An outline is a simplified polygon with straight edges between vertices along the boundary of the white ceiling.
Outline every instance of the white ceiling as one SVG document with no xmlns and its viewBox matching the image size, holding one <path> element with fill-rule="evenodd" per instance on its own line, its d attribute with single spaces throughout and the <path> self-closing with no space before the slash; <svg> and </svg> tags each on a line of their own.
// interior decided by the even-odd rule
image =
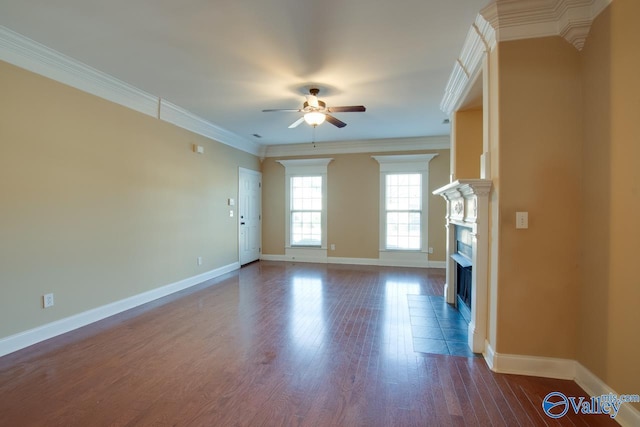
<svg viewBox="0 0 640 427">
<path fill-rule="evenodd" d="M 442 123 L 446 117 L 439 107 L 447 81 L 473 20 L 488 0 L 323 0 L 171 0 L 3 0 L 0 4 L 0 24 L 12 30 L 183 108 L 242 138 L 266 145 L 318 141 L 339 141 L 430 136 L 449 134 L 449 126 Z M 339 129 L 327 123 L 318 127 L 314 137 L 312 128 L 305 124 L 291 130 L 287 126 L 299 117 L 299 113 L 262 113 L 263 108 L 300 108 L 304 99 L 302 95 L 313 84 L 322 89 L 319 97 L 329 106 L 366 105 L 366 113 L 334 113 L 349 126 Z"/>
</svg>

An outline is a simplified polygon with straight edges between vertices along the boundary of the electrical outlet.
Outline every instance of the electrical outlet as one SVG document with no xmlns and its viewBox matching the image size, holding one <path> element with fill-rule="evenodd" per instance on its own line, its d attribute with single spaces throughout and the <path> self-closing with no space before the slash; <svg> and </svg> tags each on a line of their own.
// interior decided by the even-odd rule
<svg viewBox="0 0 640 427">
<path fill-rule="evenodd" d="M 53 306 L 54 306 L 54 294 L 52 293 L 47 294 L 43 295 L 43 308 L 49 308 Z"/>
<path fill-rule="evenodd" d="M 198 258 L 197 256 L 197 265 L 200 265 L 198 266 L 202 265 L 203 261 L 203 259 L 200 255 Z"/>
<path fill-rule="evenodd" d="M 433 254 L 433 247 L 429 247 L 428 249 L 428 253 L 431 254 Z"/>
<path fill-rule="evenodd" d="M 336 244 L 331 244 L 330 246 L 330 250 L 333 251 L 335 251 L 336 246 L 334 245 Z"/>
</svg>

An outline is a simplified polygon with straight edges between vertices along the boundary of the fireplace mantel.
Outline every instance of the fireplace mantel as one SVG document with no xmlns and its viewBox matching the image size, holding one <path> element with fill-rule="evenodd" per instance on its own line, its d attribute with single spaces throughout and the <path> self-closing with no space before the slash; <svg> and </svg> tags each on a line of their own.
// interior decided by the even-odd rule
<svg viewBox="0 0 640 427">
<path fill-rule="evenodd" d="M 482 353 L 485 345 L 487 326 L 488 294 L 488 262 L 489 240 L 488 230 L 489 220 L 489 209 L 488 202 L 492 184 L 491 180 L 479 179 L 465 179 L 452 182 L 434 191 L 433 194 L 442 196 L 446 201 L 447 253 L 446 268 L 447 268 L 444 294 L 447 302 L 454 305 L 456 301 L 456 265 L 452 257 L 455 253 L 455 226 L 461 226 L 471 229 L 472 239 L 472 286 L 471 317 L 469 325 L 468 343 L 473 352 Z"/>
<path fill-rule="evenodd" d="M 447 210 L 446 214 L 447 224 L 451 223 L 472 228 L 478 223 L 478 202 L 482 199 L 487 199 L 492 185 L 491 180 L 477 179 L 468 179 L 464 180 L 457 180 L 434 191 L 433 194 L 442 196 L 447 202 Z M 480 217 L 480 222 L 484 219 Z"/>
</svg>

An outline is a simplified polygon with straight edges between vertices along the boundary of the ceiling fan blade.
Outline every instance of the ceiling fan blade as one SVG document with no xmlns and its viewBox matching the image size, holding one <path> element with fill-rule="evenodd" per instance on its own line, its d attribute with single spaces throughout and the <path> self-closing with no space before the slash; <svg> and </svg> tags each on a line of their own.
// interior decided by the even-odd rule
<svg viewBox="0 0 640 427">
<path fill-rule="evenodd" d="M 264 112 L 302 112 L 302 110 L 300 109 L 265 109 L 261 111 Z"/>
<path fill-rule="evenodd" d="M 290 129 L 294 128 L 301 124 L 304 120 L 304 116 L 302 117 L 301 117 L 289 126 Z"/>
<path fill-rule="evenodd" d="M 326 114 L 326 121 L 330 123 L 339 128 L 342 128 L 346 126 L 346 123 L 345 123 L 338 119 L 333 116 Z"/>
<path fill-rule="evenodd" d="M 330 112 L 365 112 L 366 108 L 363 106 L 340 106 L 334 107 L 336 106 L 332 107 L 329 107 L 328 110 Z"/>
</svg>

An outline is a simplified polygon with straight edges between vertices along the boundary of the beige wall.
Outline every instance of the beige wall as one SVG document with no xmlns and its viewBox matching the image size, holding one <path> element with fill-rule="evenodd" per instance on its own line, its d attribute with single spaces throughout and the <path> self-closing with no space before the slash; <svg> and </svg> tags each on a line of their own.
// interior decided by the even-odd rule
<svg viewBox="0 0 640 427">
<path fill-rule="evenodd" d="M 456 179 L 475 179 L 480 178 L 480 159 L 483 149 L 483 109 L 469 110 L 455 112 L 453 123 L 454 127 L 453 133 L 455 141 L 455 169 L 454 173 Z"/>
<path fill-rule="evenodd" d="M 583 188 L 582 272 L 580 341 L 577 360 L 598 376 L 619 393 L 637 393 L 640 388 L 640 343 L 638 328 L 640 324 L 640 279 L 638 273 L 638 244 L 640 237 L 637 221 L 640 216 L 640 84 L 637 73 L 640 68 L 640 56 L 636 53 L 640 42 L 640 28 L 636 22 L 640 12 L 640 3 L 636 0 L 616 0 L 595 21 L 582 54 L 585 130 L 584 135 L 583 164 L 584 173 Z"/>
<path fill-rule="evenodd" d="M 271 158 L 266 158 L 262 164 L 262 208 L 263 212 L 262 231 L 262 253 L 272 255 L 285 255 L 285 211 L 286 207 L 285 202 L 285 169 L 282 165 Z"/>
<path fill-rule="evenodd" d="M 500 206 L 499 243 L 497 351 L 501 353 L 531 355 L 575 359 L 576 353 L 579 308 L 580 216 L 582 164 L 581 160 L 582 124 L 579 52 L 559 36 L 500 43 L 499 108 L 500 112 L 499 133 Z M 517 230 L 515 226 L 515 211 L 529 211 L 529 229 Z"/>
<path fill-rule="evenodd" d="M 489 109 L 492 191 L 491 206 L 491 278 L 489 318 L 489 339 L 498 353 L 528 355 L 575 359 L 619 393 L 634 394 L 640 386 L 640 342 L 638 338 L 640 287 L 636 264 L 640 234 L 634 220 L 640 216 L 640 151 L 639 136 L 640 84 L 636 75 L 640 65 L 640 56 L 631 54 L 640 42 L 640 29 L 634 19 L 640 15 L 640 1 L 616 0 L 594 21 L 584 50 L 580 52 L 560 37 L 543 38 L 499 43 L 490 56 L 489 101 L 484 107 Z M 529 230 L 515 230 L 515 211 L 529 211 Z"/>
<path fill-rule="evenodd" d="M 379 240 L 379 163 L 370 156 L 378 153 L 365 153 L 363 154 L 341 154 L 321 156 L 335 159 L 328 165 L 327 183 L 327 232 L 328 244 L 335 244 L 335 251 L 329 251 L 328 255 L 332 257 L 355 258 L 378 258 Z M 263 163 L 263 250 L 265 254 L 282 255 L 285 249 L 285 174 L 284 167 L 273 158 L 266 158 Z M 433 261 L 444 261 L 446 249 L 445 232 L 445 204 L 443 198 L 430 195 L 429 204 L 429 246 L 434 247 L 434 253 L 428 258 Z M 449 150 L 431 150 L 439 154 L 430 163 L 430 175 L 429 180 L 430 192 L 449 182 Z M 387 152 L 382 155 L 396 154 Z"/>
<path fill-rule="evenodd" d="M 369 155 L 355 154 L 332 156 L 334 160 L 329 164 L 327 178 L 327 232 L 328 244 L 335 244 L 336 251 L 329 251 L 329 256 L 363 258 L 378 258 L 379 236 L 379 163 Z"/>
<path fill-rule="evenodd" d="M 237 261 L 237 227 L 235 219 L 229 217 L 226 198 L 237 197 L 238 166 L 260 170 L 258 158 L 168 124 L 7 64 L 0 63 L 0 197 L 2 201 L 0 228 L 0 338 L 66 317 L 233 263 Z M 55 293 L 55 307 L 41 309 L 42 294 Z M 193 143 L 205 146 L 205 155 L 197 155 L 190 150 Z M 203 266 L 197 266 L 197 256 L 203 256 Z"/>
</svg>

